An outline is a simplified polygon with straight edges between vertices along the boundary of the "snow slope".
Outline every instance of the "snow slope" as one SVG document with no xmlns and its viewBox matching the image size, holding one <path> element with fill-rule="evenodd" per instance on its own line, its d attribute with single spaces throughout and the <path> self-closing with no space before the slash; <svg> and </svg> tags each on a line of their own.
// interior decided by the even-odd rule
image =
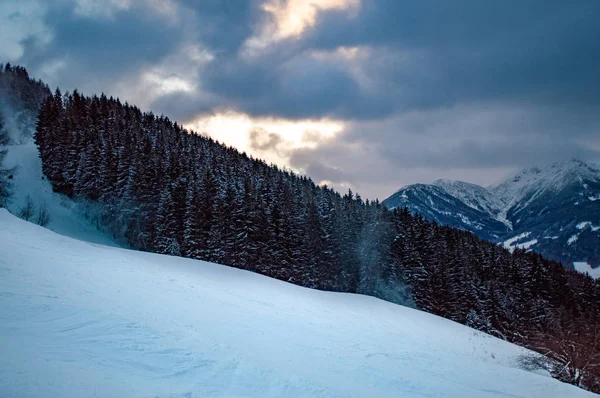
<svg viewBox="0 0 600 398">
<path fill-rule="evenodd" d="M 496 197 L 511 207 L 518 202 L 521 208 L 547 192 L 557 192 L 563 189 L 575 181 L 600 181 L 600 166 L 592 163 L 585 163 L 576 159 L 570 159 L 560 162 L 556 162 L 551 165 L 544 168 L 539 168 L 535 167 L 521 171 L 513 177 L 497 185 L 493 185 L 486 188 Z M 528 200 L 524 203 L 519 203 L 526 198 Z"/>
<path fill-rule="evenodd" d="M 523 243 L 523 240 L 531 235 L 531 232 L 525 232 L 510 238 L 503 242 L 502 243 L 503 247 L 508 250 L 512 253 L 517 248 L 524 249 L 528 249 L 539 241 L 537 239 L 529 240 Z"/>
<path fill-rule="evenodd" d="M 5 397 L 306 397 L 310 396 L 353 397 L 585 397 L 594 395 L 547 377 L 516 368 L 515 361 L 526 350 L 445 319 L 369 297 L 309 290 L 248 272 L 204 262 L 103 246 L 72 239 L 23 221 L 0 208 L 0 396 Z"/>
<path fill-rule="evenodd" d="M 593 268 L 586 262 L 575 262 L 574 265 L 574 269 L 582 273 L 586 273 L 592 277 L 592 278 L 596 279 L 600 278 L 600 268 Z"/>
<path fill-rule="evenodd" d="M 460 181 L 456 181 L 445 179 L 438 179 L 431 184 L 443 188 L 447 193 L 473 208 L 487 213 L 494 218 L 505 208 L 506 204 L 500 199 L 491 194 L 487 189 L 475 184 Z"/>
<path fill-rule="evenodd" d="M 9 146 L 7 155 L 4 161 L 4 166 L 10 168 L 17 167 L 13 180 L 13 189 L 14 195 L 8 209 L 16 215 L 25 202 L 27 197 L 31 198 L 37 210 L 41 206 L 45 206 L 50 216 L 50 222 L 47 227 L 57 233 L 91 242 L 114 246 L 117 244 L 82 216 L 83 209 L 66 196 L 53 192 L 51 184 L 47 179 L 43 178 L 41 161 L 39 157 L 38 149 L 31 139 L 27 139 L 23 144 Z"/>
</svg>

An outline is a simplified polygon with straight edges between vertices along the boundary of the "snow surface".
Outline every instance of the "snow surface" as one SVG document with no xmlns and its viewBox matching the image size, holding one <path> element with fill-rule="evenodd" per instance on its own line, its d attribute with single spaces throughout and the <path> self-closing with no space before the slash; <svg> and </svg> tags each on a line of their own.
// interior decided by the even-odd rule
<svg viewBox="0 0 600 398">
<path fill-rule="evenodd" d="M 447 193 L 460 200 L 468 206 L 474 209 L 482 211 L 488 214 L 494 219 L 506 225 L 509 229 L 513 230 L 513 225 L 507 218 L 507 208 L 504 199 L 496 196 L 487 189 L 478 185 L 461 181 L 456 181 L 445 179 L 438 179 L 431 184 L 441 188 Z"/>
<path fill-rule="evenodd" d="M 482 230 L 484 228 L 483 227 L 480 223 L 472 222 L 468 217 L 461 213 L 458 213 L 457 215 L 461 220 L 462 223 L 466 225 L 469 225 L 478 230 Z"/>
<path fill-rule="evenodd" d="M 88 221 L 82 215 L 83 209 L 66 196 L 53 192 L 51 184 L 47 179 L 43 178 L 41 162 L 37 146 L 30 139 L 23 144 L 8 146 L 4 165 L 9 168 L 17 167 L 13 180 L 13 197 L 8 209 L 16 215 L 29 196 L 37 209 L 41 206 L 45 206 L 50 216 L 50 222 L 47 227 L 60 234 L 100 244 L 116 246 L 115 242 Z"/>
<path fill-rule="evenodd" d="M 237 269 L 188 259 L 152 254 L 99 245 L 72 239 L 19 219 L 0 208 L 0 396 L 5 397 L 277 397 L 499 397 L 585 397 L 594 395 L 546 376 L 519 370 L 515 359 L 527 350 L 444 319 L 366 296 L 310 290 Z"/>
<path fill-rule="evenodd" d="M 583 230 L 586 226 L 591 224 L 591 222 L 585 221 L 587 222 L 582 222 L 576 225 L 576 228 L 580 230 Z"/>
<path fill-rule="evenodd" d="M 527 237 L 532 233 L 530 232 L 524 232 L 507 240 L 503 242 L 503 247 L 508 250 L 512 253 L 515 249 L 519 247 L 519 245 L 515 245 L 515 242 Z M 537 243 L 536 239 L 533 244 Z"/>
<path fill-rule="evenodd" d="M 593 222 L 586 221 L 584 222 L 582 222 L 576 225 L 576 228 L 579 230 L 583 230 L 589 225 L 591 230 L 594 232 L 598 230 L 600 230 L 600 226 L 596 226 L 591 223 Z"/>
<path fill-rule="evenodd" d="M 515 245 L 515 247 L 522 249 L 528 250 L 529 249 L 533 246 L 538 243 L 538 239 L 534 239 L 529 241 L 521 243 Z"/>
<path fill-rule="evenodd" d="M 567 240 L 567 244 L 570 246 L 571 245 L 577 241 L 579 237 L 579 234 L 574 234 Z"/>
<path fill-rule="evenodd" d="M 574 262 L 574 267 L 577 271 L 582 273 L 586 273 L 593 278 L 596 279 L 600 278 L 600 267 L 594 268 L 593 268 L 586 262 Z"/>
<path fill-rule="evenodd" d="M 459 199 L 468 206 L 474 209 L 481 210 L 493 216 L 494 216 L 498 213 L 500 209 L 504 207 L 504 203 L 497 198 L 485 188 L 478 185 L 461 181 L 456 181 L 445 179 L 438 179 L 431 184 L 437 186 L 445 190 L 450 195 Z"/>
<path fill-rule="evenodd" d="M 547 167 L 541 169 L 536 167 L 521 171 L 512 178 L 505 181 L 500 184 L 488 187 L 489 191 L 500 200 L 504 202 L 510 208 L 517 203 L 519 203 L 519 208 L 524 208 L 531 202 L 541 195 L 547 192 L 554 192 L 559 191 L 576 180 L 580 180 L 587 179 L 593 181 L 600 181 L 600 166 L 592 163 L 587 164 L 576 159 L 571 159 L 564 161 L 555 163 Z M 526 196 L 529 200 L 525 203 L 520 203 Z"/>
</svg>

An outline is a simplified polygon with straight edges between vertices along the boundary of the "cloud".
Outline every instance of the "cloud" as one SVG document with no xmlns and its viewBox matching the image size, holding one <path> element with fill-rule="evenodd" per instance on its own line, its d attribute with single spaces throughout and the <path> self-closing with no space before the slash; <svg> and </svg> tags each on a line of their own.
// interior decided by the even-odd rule
<svg viewBox="0 0 600 398">
<path fill-rule="evenodd" d="M 262 128 L 255 128 L 249 131 L 249 145 L 250 149 L 258 151 L 270 151 L 279 153 L 281 144 L 285 141 L 282 136 L 276 133 L 272 133 L 267 131 Z"/>
<path fill-rule="evenodd" d="M 170 54 L 153 64 L 146 65 L 124 76 L 109 87 L 110 92 L 145 109 L 152 109 L 156 112 L 163 112 L 176 120 L 185 121 L 178 116 L 186 114 L 188 109 L 185 105 L 190 103 L 184 98 L 192 98 L 195 106 L 202 100 L 210 97 L 210 93 L 203 92 L 199 76 L 205 66 L 209 64 L 214 60 L 214 56 L 206 49 L 184 42 L 178 47 L 172 49 Z M 191 112 L 195 114 L 198 110 L 196 106 Z"/>
<path fill-rule="evenodd" d="M 78 67 L 99 74 L 123 75 L 143 67 L 153 66 L 185 42 L 205 49 L 214 56 L 214 62 L 194 78 L 210 93 L 198 100 L 197 114 L 215 108 L 227 108 L 262 117 L 312 118 L 325 117 L 359 120 L 378 119 L 415 109 L 432 109 L 460 104 L 503 100 L 526 104 L 539 103 L 575 105 L 600 103 L 600 92 L 589 88 L 600 83 L 600 77 L 596 72 L 600 57 L 595 38 L 600 32 L 595 16 L 600 15 L 598 2 L 581 2 L 576 7 L 559 1 L 484 4 L 474 0 L 465 0 L 461 5 L 440 0 L 422 1 L 415 0 L 364 2 L 357 0 L 334 0 L 286 1 L 272 0 L 208 1 L 78 0 L 70 8 L 61 1 L 49 11 L 46 20 L 56 37 L 46 52 L 33 51 L 24 60 L 35 65 L 36 56 L 62 58 L 73 69 Z M 262 35 L 269 39 L 268 51 L 249 58 L 245 57 L 245 46 Z M 188 120 L 193 116 L 194 107 L 190 104 L 188 112 L 175 111 Z M 170 24 L 161 19 L 168 14 L 177 16 L 178 23 Z M 168 97 L 160 102 L 173 103 Z"/>
<path fill-rule="evenodd" d="M 56 64 L 63 63 L 65 67 L 53 72 L 54 81 L 48 81 L 52 86 L 59 85 L 64 89 L 72 90 L 76 87 L 87 93 L 97 93 L 109 90 L 113 82 L 124 76 L 136 73 L 142 68 L 155 64 L 168 55 L 172 49 L 178 48 L 178 44 L 182 39 L 182 33 L 176 28 L 166 23 L 156 14 L 143 12 L 135 8 L 124 8 L 114 12 L 111 18 L 93 18 L 77 13 L 71 4 L 63 2 L 58 2 L 45 13 L 44 21 L 52 33 L 52 38 L 43 46 L 34 47 L 32 43 L 26 43 L 25 52 L 20 60 L 35 73 L 48 67 L 49 62 Z"/>
<path fill-rule="evenodd" d="M 573 113 L 568 109 L 529 106 L 525 108 L 508 104 L 495 104 L 459 106 L 430 110 L 418 110 L 375 121 L 355 121 L 346 125 L 345 130 L 334 139 L 316 147 L 294 151 L 289 158 L 292 167 L 303 170 L 316 177 L 329 180 L 333 184 L 343 184 L 361 192 L 367 192 L 369 197 L 383 199 L 403 185 L 415 183 L 428 183 L 439 178 L 459 179 L 486 185 L 498 181 L 519 169 L 537 165 L 543 165 L 572 157 L 592 161 L 600 161 L 600 149 L 598 138 L 600 115 L 589 112 Z M 344 170 L 342 174 L 334 170 Z"/>
<path fill-rule="evenodd" d="M 311 176 L 318 183 L 324 182 L 329 184 L 327 185 L 336 184 L 341 184 L 348 183 L 351 179 L 349 175 L 345 171 L 335 167 L 320 162 L 316 162 L 308 165 L 305 170 L 307 174 Z"/>
<path fill-rule="evenodd" d="M 262 0 L 182 0 L 178 2 L 182 13 L 189 16 L 185 23 L 191 25 L 195 40 L 202 42 L 215 53 L 222 55 L 228 55 L 237 54 L 251 35 L 262 13 L 260 7 Z"/>
<path fill-rule="evenodd" d="M 290 167 L 290 157 L 296 151 L 303 148 L 316 148 L 334 139 L 344 128 L 344 124 L 340 121 L 324 119 L 310 120 L 290 120 L 275 118 L 256 118 L 249 115 L 229 110 L 202 116 L 185 124 L 185 127 L 193 131 L 210 136 L 222 143 L 233 146 L 244 152 L 248 152 L 254 156 L 283 167 Z M 303 171 L 298 168 L 294 168 L 295 171 Z"/>
<path fill-rule="evenodd" d="M 227 107 L 259 117 L 270 116 L 295 119 L 325 117 L 353 120 L 378 120 L 409 111 L 435 109 L 465 104 L 509 102 L 526 107 L 537 104 L 577 107 L 600 104 L 600 92 L 590 87 L 600 86 L 600 77 L 595 71 L 600 62 L 600 55 L 595 39 L 600 31 L 592 16 L 600 14 L 593 1 L 578 7 L 565 7 L 563 2 L 548 2 L 546 6 L 531 9 L 545 11 L 539 15 L 528 9 L 503 5 L 483 5 L 479 2 L 467 1 L 464 7 L 439 2 L 393 1 L 364 2 L 351 17 L 334 7 L 317 11 L 309 29 L 305 27 L 292 34 L 280 36 L 265 51 L 253 57 L 245 57 L 243 48 L 217 56 L 215 62 L 202 74 L 206 87 L 214 96 L 214 104 L 207 104 L 204 98 L 199 101 L 198 112 L 206 111 L 206 107 Z M 290 2 L 278 12 L 283 12 L 296 3 Z M 256 7 L 251 15 L 261 20 Z M 263 9 L 262 13 L 275 18 L 272 12 Z"/>
<path fill-rule="evenodd" d="M 247 39 L 244 44 L 244 55 L 252 57 L 258 55 L 274 44 L 282 40 L 293 38 L 299 38 L 306 30 L 315 26 L 319 13 L 325 11 L 331 10 L 342 11 L 356 11 L 361 4 L 361 0 L 266 0 L 261 4 L 261 8 L 265 13 L 262 24 L 258 24 L 257 31 L 254 35 Z"/>
<path fill-rule="evenodd" d="M 74 12 L 79 15 L 87 17 L 110 18 L 119 11 L 129 9 L 131 6 L 131 1 L 127 0 L 75 0 L 74 8 Z"/>
<path fill-rule="evenodd" d="M 485 184 L 519 167 L 546 163 L 569 156 L 598 161 L 600 148 L 600 50 L 597 39 L 600 35 L 600 2 L 543 0 L 484 2 L 477 0 L 450 2 L 443 0 L 235 0 L 59 0 L 50 2 L 9 0 L 0 3 L 0 59 L 24 64 L 32 74 L 70 91 L 76 87 L 88 94 L 103 91 L 186 124 L 251 154 L 285 165 L 341 189 L 358 188 L 370 197 L 383 197 L 405 183 L 430 181 L 440 177 L 463 179 Z"/>
<path fill-rule="evenodd" d="M 359 119 L 376 119 L 408 110 L 433 108 L 485 101 L 511 101 L 519 103 L 578 104 L 600 103 L 600 91 L 590 89 L 590 85 L 600 86 L 600 77 L 595 71 L 600 62 L 596 39 L 600 33 L 596 18 L 600 13 L 600 4 L 593 2 L 580 3 L 576 6 L 556 1 L 513 3 L 509 2 L 487 3 L 467 0 L 460 4 L 443 1 L 382 0 L 375 2 L 364 2 L 353 19 L 335 10 L 321 10 L 317 24 L 297 35 L 271 43 L 267 53 L 249 60 L 243 57 L 231 58 L 224 65 L 216 64 L 215 69 L 207 78 L 214 83 L 214 92 L 225 91 L 228 101 L 234 102 L 243 111 L 258 115 L 279 115 L 288 117 L 325 116 Z M 338 53 L 341 48 L 362 49 L 365 55 L 354 59 L 339 59 L 335 68 L 317 55 Z M 306 86 L 306 80 L 321 82 L 320 76 L 325 77 L 324 96 Z M 321 103 L 311 109 L 312 101 L 301 106 L 293 101 L 305 92 Z M 264 96 L 265 91 L 271 92 L 273 84 L 277 90 L 276 95 Z"/>
<path fill-rule="evenodd" d="M 0 60 L 4 61 L 13 62 L 20 60 L 23 56 L 25 52 L 25 42 L 29 43 L 31 47 L 38 48 L 46 44 L 52 40 L 52 33 L 44 21 L 44 16 L 46 12 L 46 6 L 41 1 L 31 0 L 23 0 L 21 1 L 11 0 L 0 2 Z"/>
<path fill-rule="evenodd" d="M 320 29 L 311 30 L 306 39 L 306 47 L 332 50 L 341 46 L 366 46 L 381 49 L 387 62 L 377 63 L 383 56 L 377 56 L 370 70 L 380 72 L 381 79 L 391 83 L 391 88 L 412 94 L 401 98 L 402 106 L 435 106 L 460 102 L 504 98 L 520 101 L 579 102 L 600 101 L 600 93 L 589 90 L 589 83 L 600 83 L 600 78 L 594 71 L 600 60 L 596 38 L 600 32 L 600 27 L 594 22 L 600 13 L 600 4 L 596 2 L 579 2 L 575 5 L 561 1 L 489 2 L 466 0 L 461 2 L 404 0 L 382 0 L 364 4 L 356 20 L 348 20 L 332 14 L 323 20 Z M 398 65 L 404 65 L 406 58 L 406 53 L 413 66 L 398 69 Z M 415 75 L 417 84 L 411 84 Z"/>
</svg>

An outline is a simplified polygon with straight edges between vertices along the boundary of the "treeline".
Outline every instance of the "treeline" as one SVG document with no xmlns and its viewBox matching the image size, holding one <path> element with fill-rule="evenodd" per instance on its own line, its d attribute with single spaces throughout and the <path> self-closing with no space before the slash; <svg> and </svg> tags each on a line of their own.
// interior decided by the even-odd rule
<svg viewBox="0 0 600 398">
<path fill-rule="evenodd" d="M 523 357 L 524 365 L 545 368 L 556 378 L 600 393 L 600 282 L 573 270 L 567 270 L 559 263 L 546 260 L 539 254 L 518 249 L 512 253 L 491 242 L 481 240 L 471 233 L 425 221 L 419 216 L 412 216 L 406 208 L 393 213 L 396 237 L 392 245 L 392 253 L 398 272 L 404 274 L 412 289 L 415 302 L 418 308 L 447 318 L 541 353 L 542 357 Z"/>
<path fill-rule="evenodd" d="M 85 98 L 76 92 L 65 97 L 58 92 L 41 108 L 35 140 L 40 150 L 44 173 L 52 183 L 56 192 L 102 204 L 102 224 L 131 247 L 167 254 L 197 258 L 250 270 L 310 287 L 327 290 L 373 293 L 379 288 L 371 278 L 387 259 L 381 257 L 379 236 L 392 231 L 390 220 L 384 220 L 386 212 L 378 202 L 364 201 L 350 193 L 342 196 L 333 190 L 315 185 L 310 179 L 266 164 L 200 135 L 189 133 L 170 121 L 106 97 Z M 395 280 L 390 289 L 399 284 Z"/>
<path fill-rule="evenodd" d="M 75 92 L 64 96 L 59 91 L 45 101 L 40 111 L 35 138 L 43 164 L 43 171 L 52 183 L 55 191 L 96 204 L 100 209 L 102 225 L 128 245 L 138 249 L 211 261 L 253 271 L 304 286 L 326 290 L 362 293 L 417 307 L 533 349 L 546 355 L 550 369 L 558 378 L 599 392 L 600 336 L 597 331 L 600 318 L 600 285 L 588 277 L 568 270 L 535 254 L 517 250 L 512 254 L 467 232 L 433 224 L 404 210 L 389 211 L 377 201 L 365 201 L 351 192 L 342 195 L 326 187 L 319 187 L 308 178 L 264 163 L 203 136 L 187 131 L 167 118 L 148 113 L 104 95 L 90 98 Z"/>
</svg>

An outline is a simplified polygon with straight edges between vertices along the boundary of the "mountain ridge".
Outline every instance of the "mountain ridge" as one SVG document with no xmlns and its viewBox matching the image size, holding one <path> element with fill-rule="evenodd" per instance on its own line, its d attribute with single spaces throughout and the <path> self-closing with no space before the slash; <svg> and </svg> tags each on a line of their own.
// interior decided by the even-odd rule
<svg viewBox="0 0 600 398">
<path fill-rule="evenodd" d="M 501 182 L 484 187 L 470 182 L 439 179 L 430 184 L 412 184 L 404 187 L 382 202 L 390 208 L 407 207 L 412 213 L 421 213 L 425 218 L 443 224 L 471 231 L 480 237 L 502 244 L 509 249 L 523 248 L 527 250 L 534 250 L 571 268 L 577 262 L 586 262 L 594 267 L 600 266 L 600 233 L 594 228 L 576 228 L 581 225 L 600 225 L 600 166 L 592 162 L 584 162 L 574 157 L 542 167 L 531 167 L 518 172 Z M 500 228 L 496 222 L 503 224 L 506 228 Z"/>
</svg>

